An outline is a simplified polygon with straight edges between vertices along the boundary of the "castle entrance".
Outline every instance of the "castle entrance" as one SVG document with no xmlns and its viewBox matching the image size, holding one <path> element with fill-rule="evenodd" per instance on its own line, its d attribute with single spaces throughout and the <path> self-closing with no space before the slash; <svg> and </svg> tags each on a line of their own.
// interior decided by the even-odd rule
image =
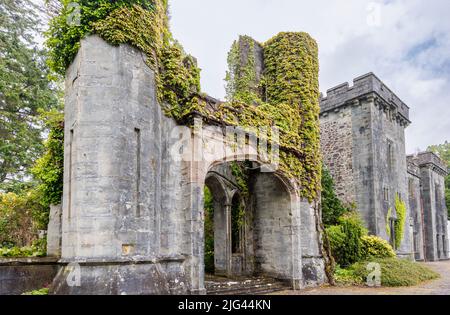
<svg viewBox="0 0 450 315">
<path fill-rule="evenodd" d="M 220 277 L 232 280 L 261 281 L 261 277 L 283 280 L 291 278 L 293 270 L 292 251 L 297 237 L 292 212 L 291 194 L 283 182 L 273 173 L 263 173 L 257 163 L 247 162 L 233 162 L 218 165 L 212 168 L 207 174 L 204 191 L 204 233 L 205 247 L 204 256 L 206 281 Z"/>
</svg>

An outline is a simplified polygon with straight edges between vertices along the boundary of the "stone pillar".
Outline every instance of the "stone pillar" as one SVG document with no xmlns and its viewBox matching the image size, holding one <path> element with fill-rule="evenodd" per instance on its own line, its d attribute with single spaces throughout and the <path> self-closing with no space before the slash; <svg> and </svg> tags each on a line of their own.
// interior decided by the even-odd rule
<svg viewBox="0 0 450 315">
<path fill-rule="evenodd" d="M 50 205 L 50 212 L 48 228 L 47 235 L 47 256 L 54 257 L 61 257 L 61 250 L 62 228 L 62 224 L 61 220 L 62 216 L 62 205 Z"/>
<path fill-rule="evenodd" d="M 170 172 L 178 167 L 169 153 L 171 129 L 176 125 L 173 120 L 164 116 L 156 98 L 155 73 L 147 66 L 145 53 L 126 45 L 115 47 L 110 45 L 97 36 L 89 36 L 82 40 L 77 56 L 67 71 L 65 95 L 65 164 L 62 225 L 62 252 L 61 263 L 69 265 L 58 274 L 52 285 L 51 294 L 185 294 L 189 292 L 191 281 L 190 264 L 195 264 L 198 253 L 193 257 L 176 245 L 182 243 L 182 236 L 187 238 L 185 231 L 186 222 L 194 222 L 199 207 L 186 207 L 194 213 L 192 220 L 185 215 L 180 200 L 182 196 L 182 178 L 179 171 L 172 177 Z M 197 227 L 193 226 L 190 232 L 198 233 Z M 75 275 L 78 281 L 66 281 Z M 199 188 L 193 187 L 192 192 L 198 192 Z"/>
</svg>

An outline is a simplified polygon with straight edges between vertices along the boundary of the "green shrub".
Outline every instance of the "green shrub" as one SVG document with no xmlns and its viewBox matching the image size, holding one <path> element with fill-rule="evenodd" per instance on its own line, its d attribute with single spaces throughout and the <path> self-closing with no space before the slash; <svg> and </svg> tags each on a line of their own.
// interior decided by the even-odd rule
<svg viewBox="0 0 450 315">
<path fill-rule="evenodd" d="M 360 276 L 356 275 L 354 269 L 350 267 L 351 268 L 344 269 L 339 266 L 336 266 L 334 277 L 336 284 L 342 286 L 346 286 L 359 285 L 363 284 L 363 280 Z"/>
<path fill-rule="evenodd" d="M 322 169 L 322 181 L 321 179 L 322 189 L 321 196 L 322 216 L 323 222 L 326 227 L 328 226 L 337 225 L 340 217 L 349 211 L 342 203 L 337 196 L 335 192 L 335 186 L 334 181 L 328 169 L 323 166 Z"/>
<path fill-rule="evenodd" d="M 40 224 L 39 220 L 41 213 L 45 210 L 39 202 L 40 198 L 39 192 L 32 190 L 27 193 L 19 195 L 12 193 L 0 194 L 0 246 L 7 245 L 20 247 L 31 244 L 38 236 L 38 230 L 46 228 Z"/>
<path fill-rule="evenodd" d="M 375 236 L 363 236 L 361 240 L 362 240 L 362 255 L 365 259 L 372 258 L 392 258 L 396 256 L 396 255 L 391 245 L 385 240 L 379 237 Z"/>
<path fill-rule="evenodd" d="M 49 293 L 49 289 L 47 288 L 43 288 L 41 289 L 32 291 L 23 293 L 22 295 L 48 295 Z"/>
<path fill-rule="evenodd" d="M 351 267 L 355 275 L 365 280 L 372 271 L 368 271 L 367 267 L 369 263 L 379 263 L 381 268 L 381 285 L 390 287 L 409 286 L 413 286 L 421 283 L 422 282 L 439 278 L 439 274 L 420 264 L 408 260 L 393 258 L 378 258 L 356 263 Z"/>
<path fill-rule="evenodd" d="M 357 212 L 353 211 L 346 214 L 339 219 L 339 225 L 330 227 L 325 230 L 330 240 L 331 251 L 333 256 L 338 264 L 345 267 L 349 266 L 363 258 L 362 241 L 362 236 L 366 235 L 367 231 L 364 227 L 362 221 Z"/>
<path fill-rule="evenodd" d="M 20 247 L 1 247 L 0 250 L 0 257 L 5 258 L 18 258 L 39 257 L 45 257 L 46 255 L 46 251 L 45 242 L 41 242 L 39 241 L 30 246 Z"/>
</svg>

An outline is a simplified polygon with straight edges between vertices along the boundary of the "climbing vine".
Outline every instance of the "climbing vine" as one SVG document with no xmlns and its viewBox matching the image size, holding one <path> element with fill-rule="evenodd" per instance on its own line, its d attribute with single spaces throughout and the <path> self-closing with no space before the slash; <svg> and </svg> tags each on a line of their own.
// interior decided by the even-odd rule
<svg viewBox="0 0 450 315">
<path fill-rule="evenodd" d="M 399 248 L 404 237 L 404 232 L 406 220 L 406 206 L 405 202 L 401 200 L 399 196 L 397 194 L 395 201 L 395 207 L 397 215 L 397 219 L 395 223 L 395 248 Z"/>
<path fill-rule="evenodd" d="M 250 192 L 249 185 L 249 178 L 250 178 L 248 170 L 249 165 L 247 164 L 250 162 L 231 162 L 230 167 L 239 189 L 240 197 L 242 202 L 239 202 L 239 208 L 234 210 L 232 220 L 236 223 L 235 227 L 238 230 L 244 226 L 245 224 L 246 207 L 249 203 Z M 237 231 L 234 232 L 237 233 Z"/>
<path fill-rule="evenodd" d="M 406 203 L 399 198 L 398 194 L 395 199 L 395 207 L 397 218 L 394 224 L 394 232 L 395 239 L 392 240 L 395 248 L 399 248 L 404 237 L 406 218 Z M 386 232 L 388 236 L 391 236 L 390 218 L 392 218 L 392 208 L 389 208 L 387 215 L 386 222 Z"/>
<path fill-rule="evenodd" d="M 241 126 L 277 126 L 280 130 L 280 147 L 285 150 L 280 151 L 280 170 L 289 177 L 297 181 L 301 189 L 301 195 L 311 201 L 317 198 L 317 193 L 320 189 L 321 181 L 321 166 L 319 115 L 320 109 L 319 105 L 318 60 L 318 48 L 316 43 L 307 33 L 281 33 L 262 45 L 264 53 L 264 69 L 263 77 L 258 83 L 255 64 L 255 41 L 247 37 L 241 37 L 239 41 L 234 43 L 228 57 L 229 68 L 226 79 L 227 83 L 227 98 L 229 102 L 225 104 L 225 110 L 217 111 L 230 125 L 238 121 Z M 254 93 L 256 86 L 262 86 L 258 95 Z M 228 108 L 234 109 L 236 113 L 232 114 Z M 247 104 L 256 104 L 259 106 L 251 106 Z"/>
<path fill-rule="evenodd" d="M 54 71 L 62 75 L 75 57 L 80 47 L 80 42 L 83 37 L 90 34 L 97 34 L 112 45 L 128 44 L 141 50 L 147 55 L 147 65 L 156 72 L 157 97 L 166 114 L 179 119 L 186 104 L 190 104 L 194 95 L 200 93 L 200 70 L 197 66 L 194 58 L 186 54 L 180 45 L 173 39 L 168 27 L 167 0 L 152 0 L 116 1 L 110 0 L 94 1 L 80 0 L 74 1 L 80 5 L 80 25 L 69 23 L 73 8 L 68 4 L 75 2 L 63 0 L 64 7 L 60 15 L 51 20 L 48 36 L 47 45 L 51 50 L 50 59 L 50 65 Z"/>
<path fill-rule="evenodd" d="M 130 1 L 102 0 L 98 1 L 82 0 L 61 0 L 63 7 L 61 14 L 51 21 L 48 36 L 47 45 L 50 49 L 50 59 L 49 63 L 53 70 L 63 75 L 77 54 L 82 38 L 90 34 L 97 34 L 112 45 L 128 44 L 146 53 L 148 66 L 155 71 L 158 99 L 166 115 L 173 118 L 179 123 L 189 125 L 189 119 L 194 115 L 201 115 L 204 119 L 225 125 L 247 127 L 249 131 L 266 126 L 268 140 L 272 140 L 271 127 L 275 126 L 280 129 L 280 150 L 279 170 L 288 177 L 297 182 L 301 190 L 301 195 L 311 201 L 317 199 L 321 176 L 321 159 L 319 141 L 319 129 L 318 48 L 314 40 L 307 33 L 281 33 L 261 46 L 264 54 L 264 73 L 259 76 L 256 72 L 256 59 L 255 45 L 260 45 L 248 37 L 241 37 L 239 42 L 234 43 L 228 58 L 229 66 L 227 81 L 228 102 L 219 104 L 214 111 L 209 110 L 206 100 L 200 93 L 200 71 L 194 58 L 186 54 L 178 43 L 173 39 L 168 26 L 167 0 L 136 0 Z M 79 3 L 80 13 L 79 23 L 69 23 L 74 9 L 69 3 Z"/>
<path fill-rule="evenodd" d="M 390 220 L 392 216 L 392 208 L 389 208 L 388 211 L 386 219 L 386 232 L 388 237 L 392 236 L 391 235 L 391 231 Z"/>
<path fill-rule="evenodd" d="M 256 105 L 260 103 L 260 97 L 258 91 L 260 83 L 258 79 L 255 67 L 256 66 L 255 49 L 255 42 L 250 36 L 240 36 L 239 40 L 234 42 L 227 58 L 229 68 L 226 74 L 226 86 L 227 100 L 231 102 L 237 101 L 249 104 Z"/>
</svg>

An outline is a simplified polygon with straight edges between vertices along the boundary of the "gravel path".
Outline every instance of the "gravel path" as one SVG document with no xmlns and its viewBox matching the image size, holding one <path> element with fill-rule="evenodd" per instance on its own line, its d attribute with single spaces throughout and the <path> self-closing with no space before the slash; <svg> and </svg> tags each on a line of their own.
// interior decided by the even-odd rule
<svg viewBox="0 0 450 315">
<path fill-rule="evenodd" d="M 440 274 L 441 278 L 439 279 L 423 283 L 417 286 L 411 287 L 388 288 L 388 287 L 375 288 L 363 287 L 334 287 L 326 286 L 324 287 L 307 289 L 299 291 L 286 291 L 275 293 L 279 295 L 450 295 L 450 261 L 442 261 L 444 262 L 423 263 L 427 266 Z"/>
</svg>

